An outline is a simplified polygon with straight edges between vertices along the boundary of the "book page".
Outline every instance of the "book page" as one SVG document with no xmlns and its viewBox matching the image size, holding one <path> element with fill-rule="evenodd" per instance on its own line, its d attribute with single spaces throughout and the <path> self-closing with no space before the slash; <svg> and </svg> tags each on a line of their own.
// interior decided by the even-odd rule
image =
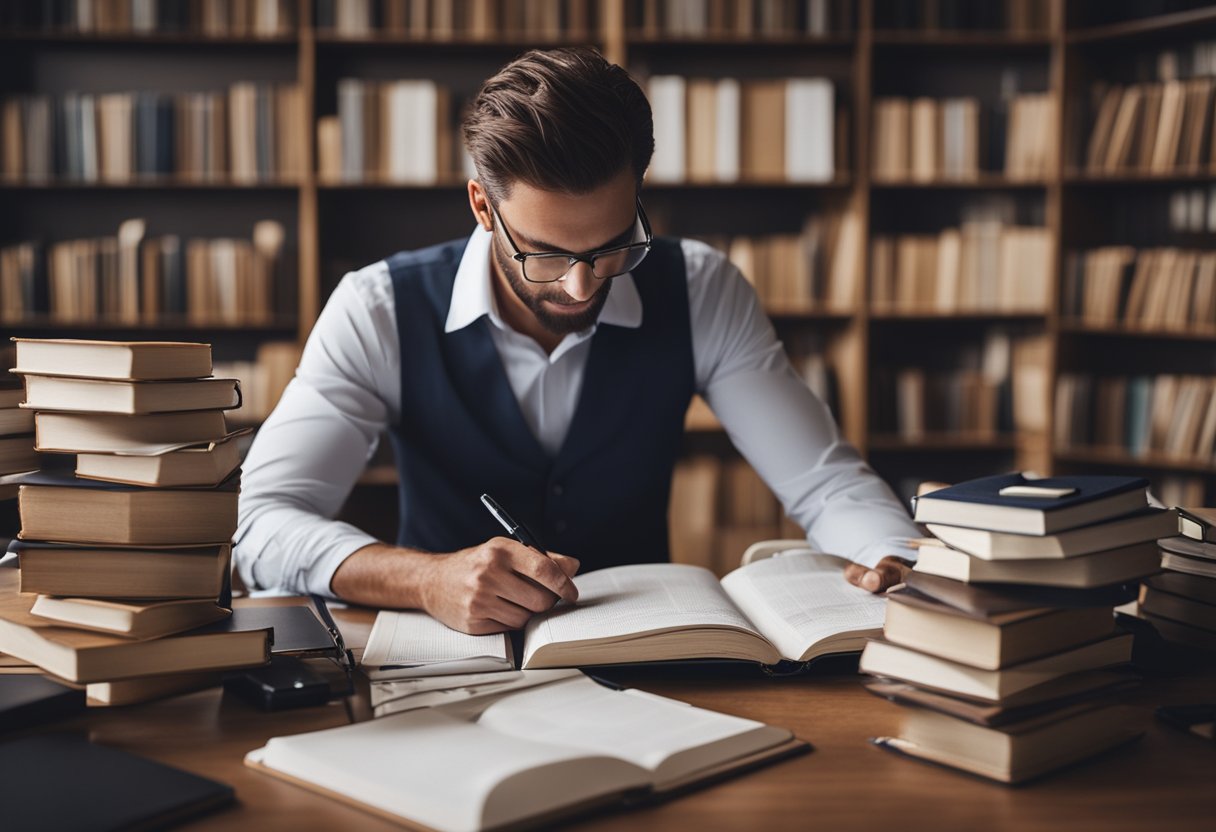
<svg viewBox="0 0 1216 832">
<path fill-rule="evenodd" d="M 485 658 L 501 660 L 504 666 L 509 665 L 507 641 L 505 634 L 470 635 L 449 628 L 423 611 L 379 611 L 361 661 L 362 666 L 372 669 L 388 667 L 412 667 Z"/>
<path fill-rule="evenodd" d="M 661 630 L 712 626 L 731 627 L 758 634 L 755 628 L 722 590 L 716 578 L 709 570 L 691 565 L 666 563 L 619 566 L 592 572 L 573 578 L 580 594 L 576 604 L 560 603 L 550 612 L 532 617 L 525 630 L 524 664 L 544 644 L 620 638 Z"/>
<path fill-rule="evenodd" d="M 800 660 L 810 647 L 834 636 L 882 630 L 887 600 L 844 581 L 843 570 L 848 561 L 834 556 L 807 551 L 788 553 L 757 561 L 734 571 L 722 579 L 721 585 L 738 606 L 787 659 Z M 852 646 L 845 642 L 842 650 L 860 649 L 860 643 Z"/>
<path fill-rule="evenodd" d="M 656 784 L 731 759 L 776 745 L 792 737 L 787 730 L 768 727 L 764 723 L 694 707 L 682 702 L 634 690 L 612 690 L 583 676 L 514 693 L 490 705 L 479 717 L 478 723 L 501 733 L 527 739 L 576 747 L 595 753 L 619 757 L 657 774 Z"/>
<path fill-rule="evenodd" d="M 516 821 L 599 795 L 613 794 L 649 785 L 648 773 L 621 760 L 586 753 L 579 749 L 516 736 L 509 736 L 431 707 L 350 725 L 273 739 L 262 749 L 251 752 L 247 760 L 437 830 L 473 830 Z"/>
</svg>

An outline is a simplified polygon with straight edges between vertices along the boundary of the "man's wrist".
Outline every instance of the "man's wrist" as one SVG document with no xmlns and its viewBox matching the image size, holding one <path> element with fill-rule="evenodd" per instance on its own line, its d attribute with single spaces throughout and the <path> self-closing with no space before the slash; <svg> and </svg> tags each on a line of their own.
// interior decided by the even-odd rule
<svg viewBox="0 0 1216 832">
<path fill-rule="evenodd" d="M 426 609 L 427 592 L 436 564 L 436 555 L 378 542 L 363 547 L 350 555 L 334 572 L 330 585 L 333 592 L 339 598 L 356 603 L 384 608 Z"/>
</svg>

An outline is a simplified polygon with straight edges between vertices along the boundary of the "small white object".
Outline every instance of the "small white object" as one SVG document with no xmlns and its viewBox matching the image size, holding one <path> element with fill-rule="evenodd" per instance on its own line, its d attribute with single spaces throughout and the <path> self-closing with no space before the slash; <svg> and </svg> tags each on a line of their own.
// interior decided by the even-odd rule
<svg viewBox="0 0 1216 832">
<path fill-rule="evenodd" d="M 1016 485 L 1002 488 L 998 492 L 1000 496 L 1007 497 L 1052 498 L 1059 498 L 1072 495 L 1078 491 L 1075 487 L 1051 487 L 1027 485 Z"/>
</svg>

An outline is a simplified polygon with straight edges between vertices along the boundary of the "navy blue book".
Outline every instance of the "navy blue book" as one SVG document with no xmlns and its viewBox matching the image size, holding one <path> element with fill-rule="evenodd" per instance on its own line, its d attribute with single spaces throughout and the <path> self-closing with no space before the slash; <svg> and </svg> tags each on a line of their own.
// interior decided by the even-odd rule
<svg viewBox="0 0 1216 832">
<path fill-rule="evenodd" d="M 21 798 L 4 801 L 4 828 L 15 830 L 72 830 L 76 832 L 168 828 L 200 814 L 233 804 L 234 792 L 230 786 L 112 748 L 90 743 L 85 737 L 71 734 L 41 734 L 0 743 L 0 771 L 4 771 L 4 793 Z"/>
<path fill-rule="evenodd" d="M 971 480 L 916 498 L 914 518 L 919 523 L 931 523 L 1029 535 L 1046 535 L 1123 516 L 1146 508 L 1148 481 L 1142 478 L 1119 476 L 1064 476 L 1029 480 L 1020 473 L 1010 473 Z"/>
</svg>

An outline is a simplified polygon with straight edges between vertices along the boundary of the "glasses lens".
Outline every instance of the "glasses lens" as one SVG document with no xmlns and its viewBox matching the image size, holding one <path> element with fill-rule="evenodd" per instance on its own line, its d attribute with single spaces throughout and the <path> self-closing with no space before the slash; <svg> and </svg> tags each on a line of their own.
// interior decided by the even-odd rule
<svg viewBox="0 0 1216 832">
<path fill-rule="evenodd" d="M 532 282 L 543 283 L 558 281 L 568 272 L 575 261 L 571 257 L 559 256 L 528 256 L 523 263 L 524 278 Z"/>
<path fill-rule="evenodd" d="M 602 279 L 618 276 L 632 270 L 638 266 L 646 256 L 648 252 L 648 248 L 644 246 L 638 246 L 607 253 L 596 257 L 594 261 L 594 273 L 597 278 Z"/>
</svg>

